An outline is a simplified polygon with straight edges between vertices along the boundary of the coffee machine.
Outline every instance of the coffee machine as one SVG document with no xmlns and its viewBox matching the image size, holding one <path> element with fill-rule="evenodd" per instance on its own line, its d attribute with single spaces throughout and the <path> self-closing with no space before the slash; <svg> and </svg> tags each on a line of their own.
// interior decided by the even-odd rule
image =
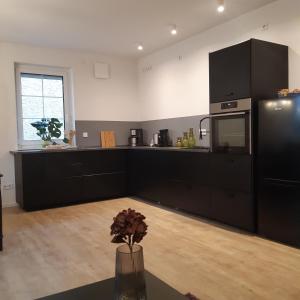
<svg viewBox="0 0 300 300">
<path fill-rule="evenodd" d="M 161 129 L 160 131 L 159 129 L 158 145 L 160 147 L 166 147 L 170 146 L 169 132 L 168 129 Z"/>
<path fill-rule="evenodd" d="M 143 137 L 143 129 L 130 129 L 129 146 L 135 147 L 136 146 L 144 146 Z"/>
</svg>

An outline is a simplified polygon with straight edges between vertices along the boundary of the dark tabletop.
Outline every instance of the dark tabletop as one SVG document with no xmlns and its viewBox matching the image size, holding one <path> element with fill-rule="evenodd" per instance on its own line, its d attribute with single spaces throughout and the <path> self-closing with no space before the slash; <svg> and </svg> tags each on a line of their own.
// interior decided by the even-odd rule
<svg viewBox="0 0 300 300">
<path fill-rule="evenodd" d="M 38 299 L 39 300 L 104 300 L 114 300 L 114 277 L 109 279 L 105 280 L 70 290 Z M 145 275 L 147 296 L 147 300 L 186 300 L 187 298 L 171 287 L 150 273 L 145 270 Z"/>
</svg>

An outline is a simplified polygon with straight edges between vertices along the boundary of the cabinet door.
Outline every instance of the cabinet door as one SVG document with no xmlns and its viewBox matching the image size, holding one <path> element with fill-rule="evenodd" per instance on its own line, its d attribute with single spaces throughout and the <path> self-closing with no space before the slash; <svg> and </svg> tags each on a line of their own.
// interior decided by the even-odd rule
<svg viewBox="0 0 300 300">
<path fill-rule="evenodd" d="M 129 184 L 130 194 L 143 198 L 150 201 L 157 202 L 161 202 L 162 198 L 162 191 L 164 184 L 163 180 L 165 177 L 165 170 L 163 158 L 160 154 L 161 151 L 149 150 L 134 150 L 129 153 L 129 166 L 130 164 L 129 173 Z"/>
<path fill-rule="evenodd" d="M 83 176 L 83 199 L 88 200 L 98 200 L 107 198 L 120 197 L 125 196 L 127 190 L 126 177 L 126 173 L 122 172 L 117 173 L 106 174 L 92 175 L 87 175 Z"/>
<path fill-rule="evenodd" d="M 231 189 L 237 191 L 246 192 L 250 193 L 252 189 L 252 157 L 249 155 L 223 154 L 211 154 L 211 183 L 212 187 L 227 189 Z"/>
<path fill-rule="evenodd" d="M 106 150 L 102 150 L 90 151 L 83 151 L 78 153 L 80 156 L 80 160 L 82 164 L 82 174 L 85 175 L 99 174 L 108 173 L 112 173 L 116 172 L 125 171 L 127 166 L 127 150 L 113 149 Z"/>
<path fill-rule="evenodd" d="M 249 231 L 254 232 L 255 230 L 254 219 L 255 221 L 254 212 L 254 202 L 252 198 L 251 194 L 244 193 L 240 192 L 236 192 L 232 190 L 213 188 L 212 191 L 212 218 L 218 221 L 223 222 L 229 225 L 233 226 Z"/>
<path fill-rule="evenodd" d="M 210 154 L 206 153 L 186 152 L 174 152 L 171 164 L 176 167 L 171 169 L 170 177 L 178 180 L 175 189 L 177 191 L 174 196 L 177 207 L 188 212 L 207 217 L 210 215 L 210 208 L 211 204 L 209 188 L 210 172 L 209 166 Z"/>
<path fill-rule="evenodd" d="M 251 97 L 250 87 L 251 77 L 251 40 L 243 43 L 217 51 L 209 54 L 210 89 L 210 99 L 211 103 Z"/>
</svg>

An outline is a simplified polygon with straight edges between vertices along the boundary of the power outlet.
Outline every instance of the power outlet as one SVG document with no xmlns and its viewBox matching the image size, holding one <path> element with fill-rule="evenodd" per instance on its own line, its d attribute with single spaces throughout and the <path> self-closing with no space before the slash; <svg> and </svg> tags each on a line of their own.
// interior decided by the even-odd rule
<svg viewBox="0 0 300 300">
<path fill-rule="evenodd" d="M 88 132 L 83 132 L 82 135 L 83 138 L 88 138 Z"/>
<path fill-rule="evenodd" d="M 6 190 L 10 190 L 14 189 L 14 184 L 6 184 L 8 185 L 3 185 L 3 189 Z"/>
<path fill-rule="evenodd" d="M 202 136 L 206 136 L 207 134 L 207 129 L 201 129 Z"/>
</svg>

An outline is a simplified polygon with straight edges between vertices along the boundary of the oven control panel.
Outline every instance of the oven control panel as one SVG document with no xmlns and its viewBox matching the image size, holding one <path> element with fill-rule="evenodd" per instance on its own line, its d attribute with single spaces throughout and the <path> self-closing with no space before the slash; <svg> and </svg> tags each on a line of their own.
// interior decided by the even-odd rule
<svg viewBox="0 0 300 300">
<path fill-rule="evenodd" d="M 211 103 L 210 106 L 210 113 L 211 115 L 218 114 L 226 114 L 234 112 L 242 112 L 251 111 L 252 103 L 251 99 L 249 98 L 244 98 L 246 99 L 242 99 L 231 101 L 222 102 L 216 103 Z"/>
<path fill-rule="evenodd" d="M 237 108 L 238 106 L 238 102 L 236 101 L 231 101 L 233 102 L 229 102 L 221 103 L 221 109 L 223 110 Z"/>
</svg>

